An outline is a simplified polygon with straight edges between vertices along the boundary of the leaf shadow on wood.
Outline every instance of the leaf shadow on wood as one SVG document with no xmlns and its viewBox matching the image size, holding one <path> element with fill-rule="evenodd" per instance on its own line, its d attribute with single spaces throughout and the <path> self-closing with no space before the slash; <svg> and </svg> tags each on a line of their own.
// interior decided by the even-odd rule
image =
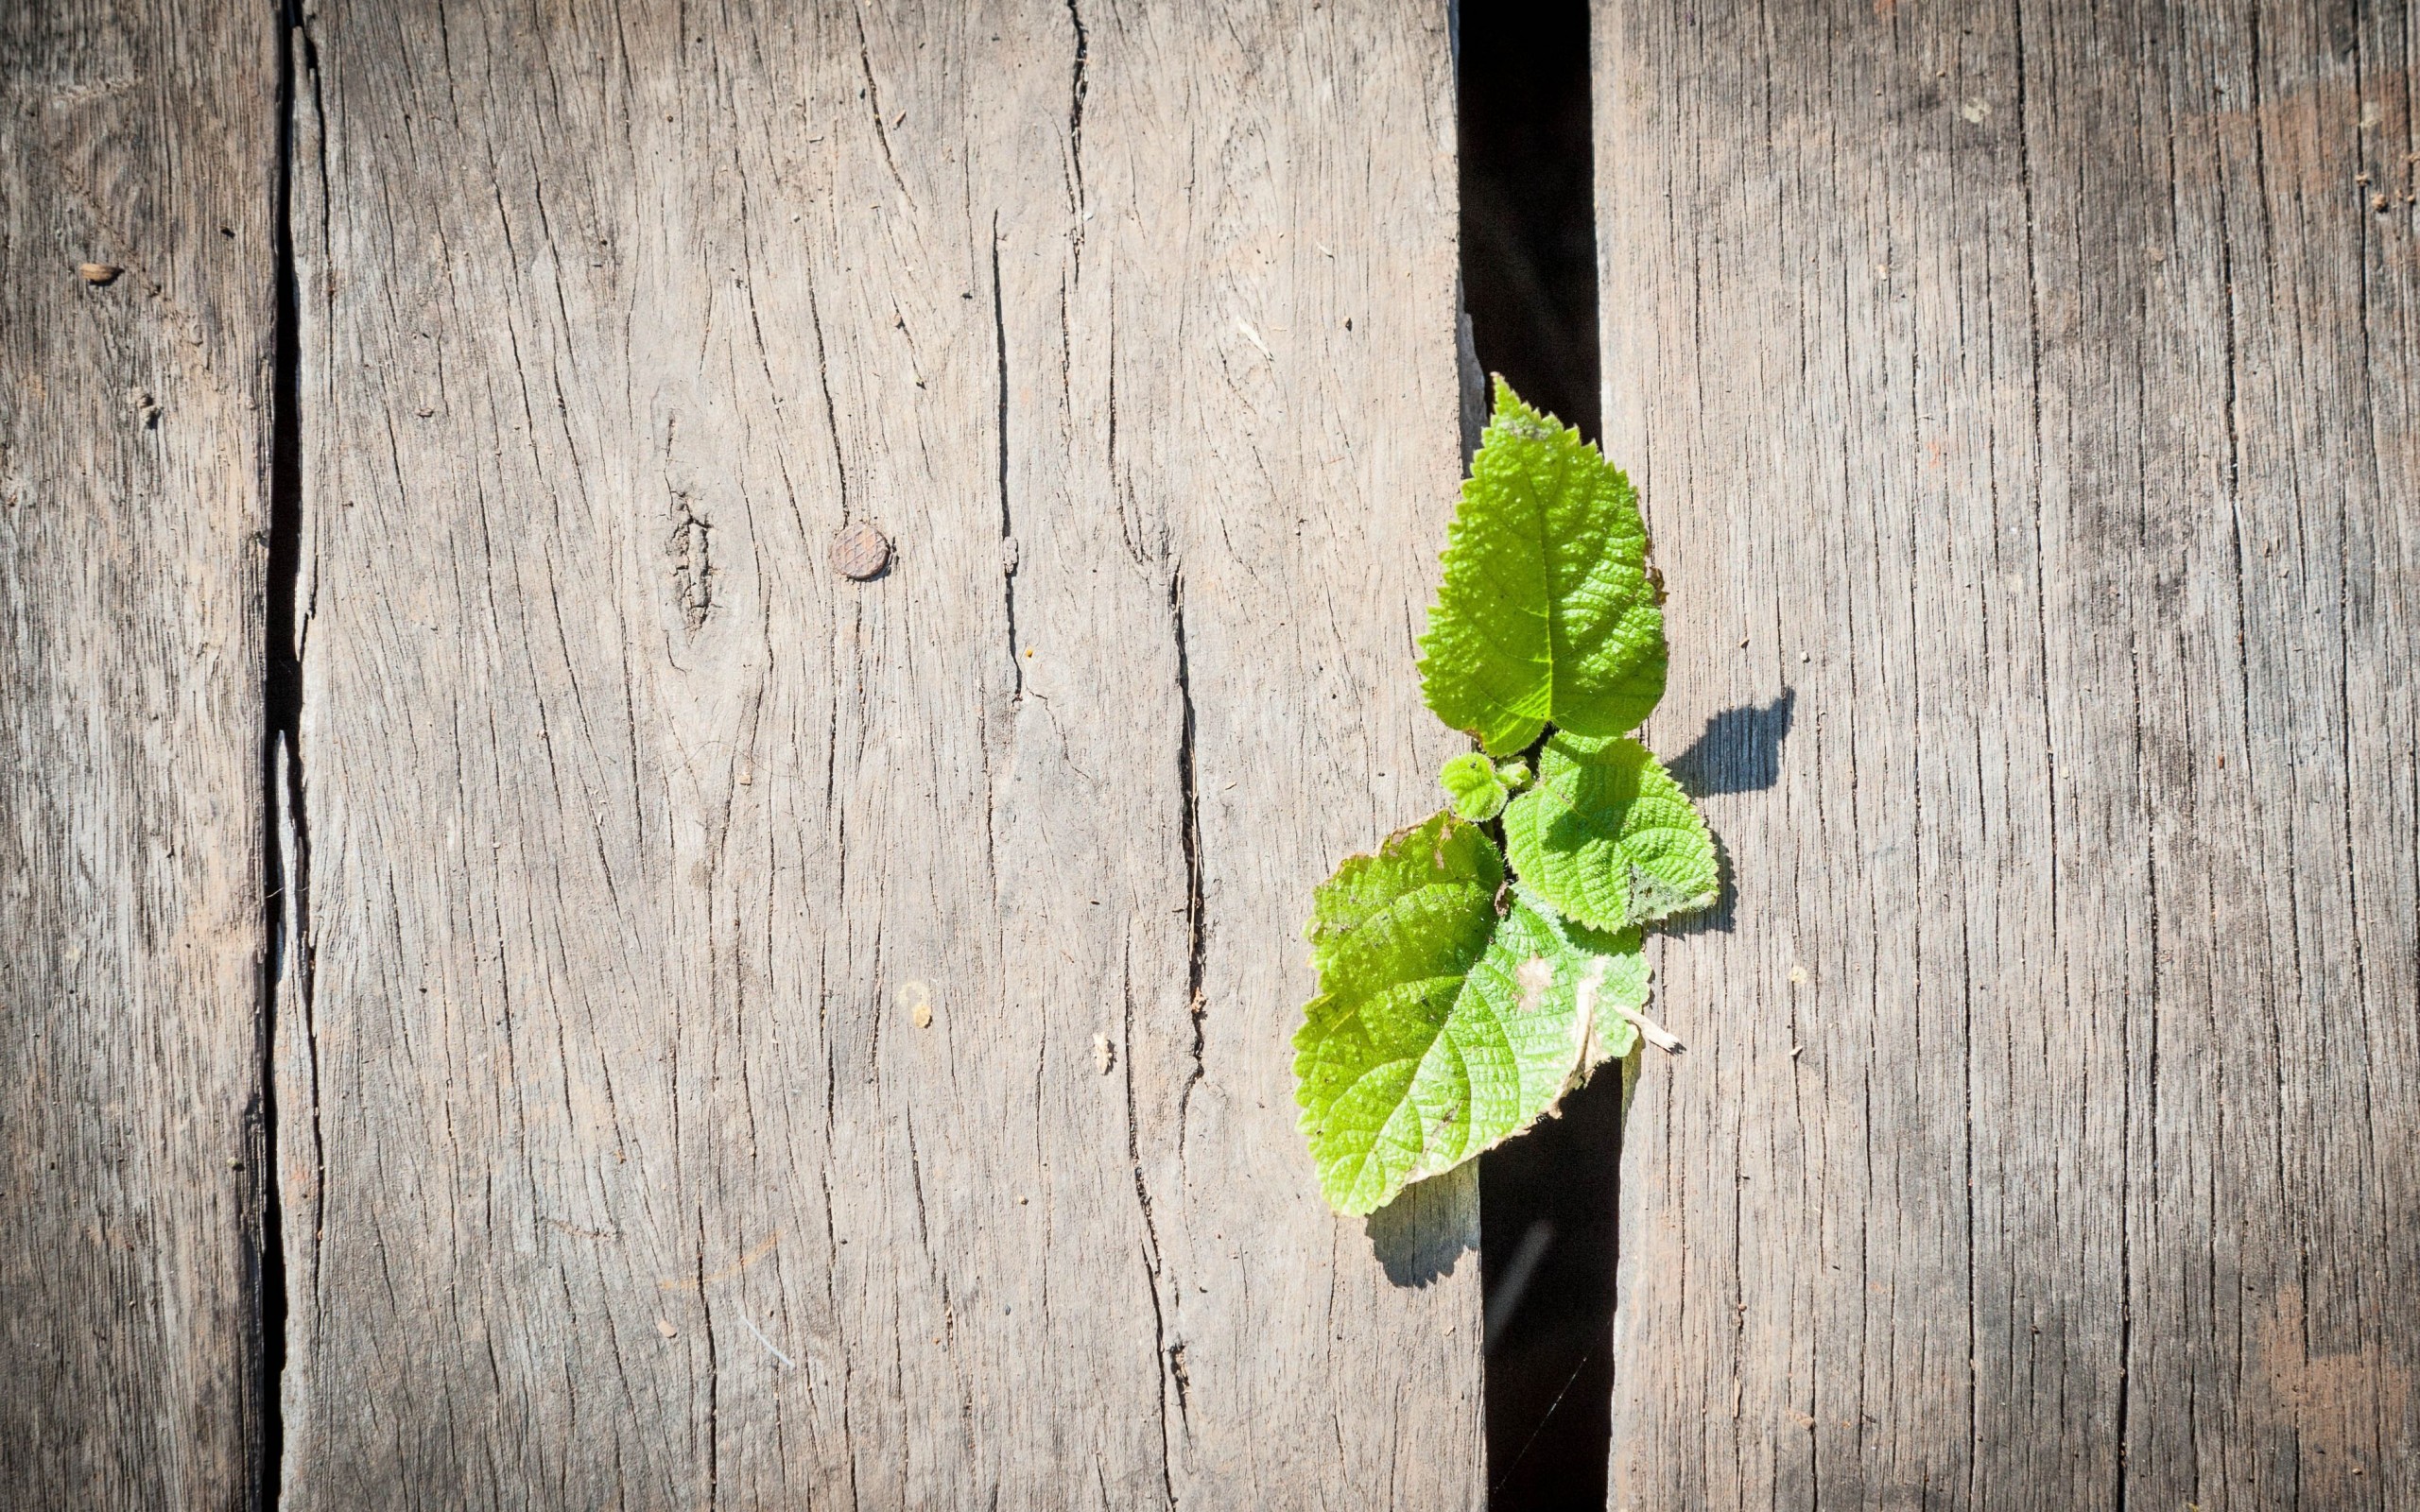
<svg viewBox="0 0 2420 1512">
<path fill-rule="evenodd" d="M 1394 1200 L 1366 1217 L 1365 1231 L 1389 1280 L 1398 1287 L 1423 1288 L 1452 1274 L 1463 1253 L 1476 1253 L 1479 1241 L 1477 1161 L 1468 1161 L 1453 1170 L 1407 1187 Z"/>
<path fill-rule="evenodd" d="M 1693 798 L 1766 791 L 1779 782 L 1780 750 L 1794 723 L 1795 688 L 1786 687 L 1767 705 L 1745 704 L 1712 715 L 1695 742 L 1667 765 L 1675 779 Z"/>
<path fill-rule="evenodd" d="M 1697 740 L 1667 765 L 1674 778 L 1692 798 L 1762 792 L 1779 783 L 1781 748 L 1794 723 L 1795 688 L 1786 687 L 1765 705 L 1744 704 L 1711 716 Z M 1663 932 L 1675 936 L 1733 932 L 1737 897 L 1732 859 L 1720 832 L 1711 831 L 1720 885 L 1713 908 L 1668 922 Z"/>
</svg>

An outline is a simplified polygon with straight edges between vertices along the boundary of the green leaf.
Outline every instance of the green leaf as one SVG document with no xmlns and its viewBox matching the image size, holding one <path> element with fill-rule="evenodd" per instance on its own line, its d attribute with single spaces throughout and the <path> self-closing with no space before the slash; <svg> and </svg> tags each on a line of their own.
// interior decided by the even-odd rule
<svg viewBox="0 0 2420 1512">
<path fill-rule="evenodd" d="M 1720 890 L 1719 868 L 1709 831 L 1685 793 L 1643 745 L 1625 737 L 1593 740 L 1559 732 L 1541 749 L 1537 784 L 1512 803 L 1503 816 L 1507 848 L 1515 872 L 1551 906 L 1577 921 L 1599 929 L 1629 928 L 1711 904 Z"/>
<path fill-rule="evenodd" d="M 1502 857 L 1483 831 L 1442 814 L 1390 836 L 1375 855 L 1350 856 L 1315 893 L 1314 915 L 1306 928 L 1315 968 L 1324 975 L 1358 971 L 1358 961 L 1374 950 L 1391 953 L 1399 948 L 1395 938 L 1437 951 L 1442 961 L 1466 951 L 1474 959 L 1494 925 L 1493 902 L 1504 880 Z"/>
<path fill-rule="evenodd" d="M 1491 755 L 1518 751 L 1538 738 L 1548 723 L 1586 735 L 1616 735 L 1634 730 L 1661 699 L 1668 667 L 1659 591 L 1646 566 L 1647 536 L 1628 478 L 1571 429 L 1528 406 L 1498 378 L 1495 407 L 1449 531 L 1441 587 L 1421 644 L 1420 671 L 1426 703 L 1446 724 L 1473 733 Z"/>
<path fill-rule="evenodd" d="M 1439 781 L 1449 796 L 1452 810 L 1460 818 L 1481 823 L 1494 818 L 1503 810 L 1509 797 L 1507 786 L 1495 765 L 1483 755 L 1474 751 L 1449 760 L 1440 771 Z"/>
<path fill-rule="evenodd" d="M 1561 920 L 1524 889 L 1514 888 L 1500 920 L 1494 905 L 1504 874 L 1494 846 L 1475 826 L 1442 813 L 1390 838 L 1375 856 L 1352 857 L 1318 893 L 1311 935 L 1322 981 L 1294 1041 L 1301 1121 L 1329 1201 L 1340 1213 L 1366 1213 L 1389 1201 L 1408 1183 L 1446 1171 L 1531 1125 L 1601 1060 L 1629 1052 L 1636 1031 L 1622 1012 L 1646 1001 L 1646 964 L 1636 933 L 1604 936 Z"/>
<path fill-rule="evenodd" d="M 1566 1082 L 1565 1090 L 1576 1090 L 1600 1063 L 1629 1056 L 1640 1040 L 1639 1014 L 1650 997 L 1651 971 L 1643 947 L 1643 932 L 1635 929 L 1614 932 L 1598 931 L 1562 917 L 1530 888 L 1517 883 L 1512 887 L 1512 896 L 1551 927 L 1557 940 L 1570 953 L 1579 973 L 1574 984 L 1574 1005 L 1582 1019 L 1582 1057 Z"/>
</svg>

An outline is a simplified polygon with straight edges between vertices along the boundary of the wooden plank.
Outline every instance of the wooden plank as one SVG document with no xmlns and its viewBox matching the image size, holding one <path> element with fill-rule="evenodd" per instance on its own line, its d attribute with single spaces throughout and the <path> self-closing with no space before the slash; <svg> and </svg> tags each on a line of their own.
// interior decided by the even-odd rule
<svg viewBox="0 0 2420 1512">
<path fill-rule="evenodd" d="M 2420 1199 L 2406 1149 L 2420 1127 L 2414 920 L 2413 508 L 2420 468 L 2410 13 L 2290 4 L 1663 6 L 1600 0 L 1595 40 L 1608 443 L 1641 477 L 1671 594 L 1675 694 L 1651 732 L 1687 759 L 1735 868 L 1736 897 L 1719 924 L 1664 953 L 1664 1013 L 1692 1054 L 1646 1070 L 1627 1125 L 1612 1479 L 1615 1505 L 2411 1506 Z"/>
<path fill-rule="evenodd" d="M 20 1506 L 225 1507 L 247 1501 L 261 1426 L 255 1371 L 261 1232 L 262 699 L 276 139 L 274 20 L 260 5 L 112 6 L 71 3 L 0 8 L 0 1349 L 10 1365 L 0 1397 L 0 1499 Z M 100 283 L 78 276 L 85 263 L 120 269 Z"/>
<path fill-rule="evenodd" d="M 1452 743 L 1419 706 L 1409 656 L 1458 467 L 1450 71 L 1443 18 L 1374 4 L 1139 11 L 1037 4 L 555 10 L 333 5 L 314 13 L 301 130 L 306 569 L 303 738 L 313 977 L 282 1074 L 311 1110 L 287 1194 L 296 1295 L 285 1418 L 289 1505 L 1474 1505 L 1482 1496 L 1475 1187 L 1443 1182 L 1367 1227 L 1326 1215 L 1294 1126 L 1288 1040 L 1311 981 L 1298 932 L 1311 888 L 1339 856 L 1436 806 L 1430 775 Z M 827 553 L 857 523 L 893 542 L 887 573 L 852 581 Z"/>
</svg>

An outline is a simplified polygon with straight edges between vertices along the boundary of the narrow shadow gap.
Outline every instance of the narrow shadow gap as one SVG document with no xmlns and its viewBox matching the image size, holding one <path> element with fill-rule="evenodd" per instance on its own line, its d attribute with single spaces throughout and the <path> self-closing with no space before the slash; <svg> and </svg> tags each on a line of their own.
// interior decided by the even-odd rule
<svg viewBox="0 0 2420 1512">
<path fill-rule="evenodd" d="M 258 1438 L 251 1506 L 271 1509 L 279 1504 L 284 1444 L 282 1403 L 289 1304 L 280 1175 L 280 1119 L 275 1074 L 276 1029 L 285 974 L 295 968 L 301 942 L 290 936 L 307 884 L 307 857 L 300 810 L 299 731 L 302 696 L 296 621 L 302 560 L 299 308 L 292 221 L 297 62 L 302 20 L 291 0 L 271 0 L 279 57 L 274 110 L 277 148 L 271 220 L 274 301 L 268 472 L 268 521 L 264 588 L 265 638 L 261 767 L 261 838 L 266 934 L 256 1038 L 261 1141 L 254 1174 L 262 1198 L 261 1249 L 256 1279 Z"/>
<path fill-rule="evenodd" d="M 1482 366 L 1508 378 L 1524 398 L 1598 439 L 1599 429 L 1599 363 L 1587 0 L 1540 0 L 1525 5 L 1496 0 L 1463 0 L 1459 9 L 1458 80 L 1460 229 L 1464 296 Z"/>
<path fill-rule="evenodd" d="M 1479 365 L 1595 439 L 1599 433 L 1599 369 L 1587 0 L 1537 0 L 1522 5 L 1461 0 L 1457 61 L 1462 282 Z M 1609 1066 L 1564 1102 L 1562 1114 L 1481 1158 L 1481 1283 L 1485 1298 L 1486 1420 L 1492 1512 L 1599 1511 L 1606 1506 L 1620 1110 L 1619 1068 Z"/>
</svg>

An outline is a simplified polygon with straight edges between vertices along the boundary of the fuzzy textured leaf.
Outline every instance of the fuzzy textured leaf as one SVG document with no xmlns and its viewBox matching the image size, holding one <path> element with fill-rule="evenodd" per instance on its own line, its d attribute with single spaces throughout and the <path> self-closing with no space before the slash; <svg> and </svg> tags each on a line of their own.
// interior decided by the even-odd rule
<svg viewBox="0 0 2420 1512">
<path fill-rule="evenodd" d="M 1586 925 L 1608 930 L 1634 927 L 1711 904 L 1719 892 L 1719 869 L 1711 835 L 1693 804 L 1657 760 L 1638 742 L 1625 737 L 1593 740 L 1559 732 L 1541 749 L 1537 782 L 1504 812 L 1506 845 L 1514 870 L 1549 906 Z"/>
<path fill-rule="evenodd" d="M 1494 818 L 1503 810 L 1509 797 L 1507 786 L 1495 765 L 1483 755 L 1473 751 L 1448 761 L 1439 773 L 1440 783 L 1446 790 L 1453 812 L 1461 819 L 1481 823 Z"/>
<path fill-rule="evenodd" d="M 1313 916 L 1305 932 L 1312 947 L 1313 966 L 1323 975 L 1355 972 L 1372 950 L 1393 954 L 1409 943 L 1434 951 L 1439 961 L 1476 957 L 1494 924 L 1492 903 L 1505 878 L 1500 852 L 1481 829 L 1441 814 L 1390 836 L 1375 854 L 1349 856 L 1315 892 Z M 1466 970 L 1467 958 L 1450 969 Z"/>
<path fill-rule="evenodd" d="M 1659 591 L 1646 565 L 1647 537 L 1631 482 L 1576 432 L 1521 402 L 1498 378 L 1495 407 L 1449 531 L 1441 588 L 1421 644 L 1420 673 L 1426 703 L 1446 724 L 1470 732 L 1494 755 L 1520 750 L 1552 724 L 1574 732 L 1600 736 L 1627 733 L 1645 718 L 1664 693 L 1667 661 Z"/>
<path fill-rule="evenodd" d="M 1318 893 L 1311 936 L 1322 982 L 1295 1040 L 1300 1118 L 1330 1204 L 1347 1215 L 1372 1211 L 1413 1181 L 1446 1171 L 1534 1123 L 1600 1060 L 1628 1053 L 1636 1032 L 1620 1011 L 1644 1004 L 1648 972 L 1636 932 L 1610 936 L 1569 924 L 1516 886 L 1500 919 L 1493 905 L 1504 874 L 1494 846 L 1478 828 L 1443 813 L 1390 838 L 1375 856 L 1351 858 Z"/>
</svg>

